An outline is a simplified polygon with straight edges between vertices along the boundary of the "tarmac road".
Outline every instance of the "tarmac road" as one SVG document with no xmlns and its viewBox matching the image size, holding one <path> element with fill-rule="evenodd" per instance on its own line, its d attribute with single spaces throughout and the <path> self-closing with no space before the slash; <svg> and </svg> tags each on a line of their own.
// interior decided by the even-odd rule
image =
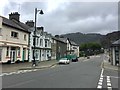
<svg viewBox="0 0 120 90">
<path fill-rule="evenodd" d="M 3 88 L 97 88 L 98 86 L 99 81 L 102 69 L 101 66 L 103 59 L 103 55 L 97 55 L 99 56 L 94 56 L 89 59 L 79 60 L 79 62 L 72 62 L 68 65 L 57 65 L 57 66 L 53 68 L 49 68 L 32 72 L 16 74 L 12 75 L 4 76 L 2 78 L 2 84 Z M 107 85 L 106 86 L 102 86 L 103 88 L 107 88 Z M 107 84 L 104 79 L 104 85 Z M 107 72 L 105 71 L 104 70 L 103 75 Z M 113 86 L 111 87 L 115 87 L 117 86 Z M 114 80 L 112 80 L 113 82 L 114 82 Z M 117 84 L 118 83 L 114 84 L 117 85 Z M 113 73 L 115 72 L 110 72 Z M 108 72 L 107 74 L 109 74 Z M 115 79 L 115 83 L 116 81 Z"/>
</svg>

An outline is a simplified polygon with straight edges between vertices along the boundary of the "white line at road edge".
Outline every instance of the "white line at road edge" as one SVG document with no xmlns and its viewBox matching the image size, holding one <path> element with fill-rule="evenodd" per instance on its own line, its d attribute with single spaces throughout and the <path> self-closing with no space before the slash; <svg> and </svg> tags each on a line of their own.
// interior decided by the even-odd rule
<svg viewBox="0 0 120 90">
<path fill-rule="evenodd" d="M 100 77 L 97 88 L 100 89 L 102 88 L 103 79 L 103 75 L 104 69 L 103 67 L 101 71 Z"/>
<path fill-rule="evenodd" d="M 108 90 L 112 90 L 112 84 L 111 86 L 110 76 L 107 76 L 107 86 Z"/>
</svg>

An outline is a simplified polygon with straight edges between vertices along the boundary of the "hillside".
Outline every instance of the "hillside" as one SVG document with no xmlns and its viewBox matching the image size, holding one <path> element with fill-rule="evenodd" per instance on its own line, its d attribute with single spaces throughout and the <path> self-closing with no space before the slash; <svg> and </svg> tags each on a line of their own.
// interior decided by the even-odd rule
<svg viewBox="0 0 120 90">
<path fill-rule="evenodd" d="M 73 41 L 80 45 L 80 44 L 90 42 L 96 42 L 100 43 L 100 39 L 104 37 L 104 35 L 93 33 L 85 34 L 78 32 L 76 33 L 72 33 L 60 35 L 61 37 L 65 37 L 68 38 Z"/>
<path fill-rule="evenodd" d="M 106 36 L 102 38 L 101 41 L 102 44 L 105 48 L 110 47 L 111 44 L 115 41 L 119 39 L 120 39 L 120 31 L 114 31 L 116 32 L 109 33 L 105 35 Z"/>
</svg>

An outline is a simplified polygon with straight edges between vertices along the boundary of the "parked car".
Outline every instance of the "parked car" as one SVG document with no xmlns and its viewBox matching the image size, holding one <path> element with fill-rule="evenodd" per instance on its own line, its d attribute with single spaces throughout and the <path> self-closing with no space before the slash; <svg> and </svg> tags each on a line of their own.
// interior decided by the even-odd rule
<svg viewBox="0 0 120 90">
<path fill-rule="evenodd" d="M 69 64 L 70 62 L 70 60 L 66 58 L 62 58 L 59 60 L 59 64 Z"/>
<path fill-rule="evenodd" d="M 76 57 L 77 58 L 72 58 L 72 62 L 78 62 L 78 58 Z"/>
</svg>

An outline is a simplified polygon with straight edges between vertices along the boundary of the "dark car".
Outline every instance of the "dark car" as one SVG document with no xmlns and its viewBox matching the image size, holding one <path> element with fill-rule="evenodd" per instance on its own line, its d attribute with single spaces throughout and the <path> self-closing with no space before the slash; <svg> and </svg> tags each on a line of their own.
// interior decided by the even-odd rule
<svg viewBox="0 0 120 90">
<path fill-rule="evenodd" d="M 72 62 L 78 62 L 78 58 L 74 58 L 73 57 Z"/>
</svg>

